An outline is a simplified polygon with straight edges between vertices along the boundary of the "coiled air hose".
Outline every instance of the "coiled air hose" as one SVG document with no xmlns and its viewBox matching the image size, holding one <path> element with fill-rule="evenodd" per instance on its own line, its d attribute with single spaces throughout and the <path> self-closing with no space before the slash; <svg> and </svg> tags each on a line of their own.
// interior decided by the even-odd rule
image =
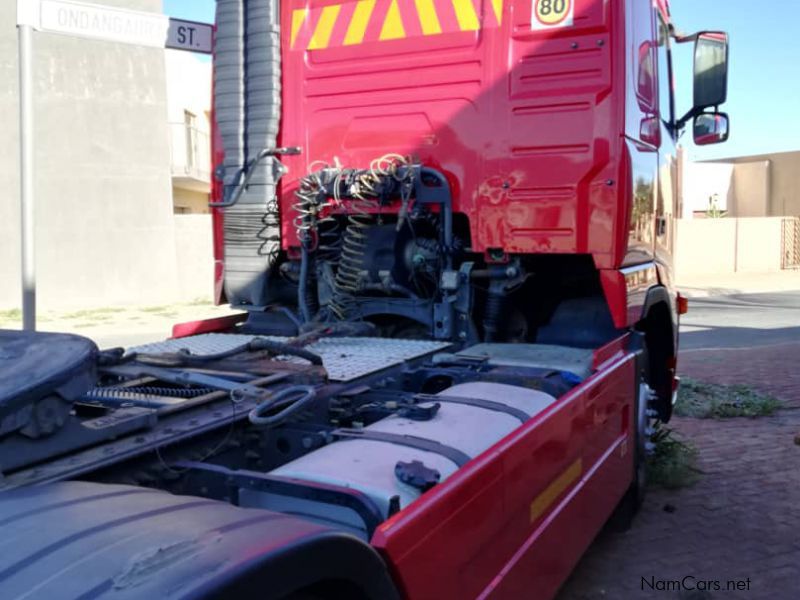
<svg viewBox="0 0 800 600">
<path fill-rule="evenodd" d="M 355 296 L 360 290 L 367 240 L 367 231 L 373 224 L 374 218 L 372 213 L 376 210 L 380 185 L 383 180 L 390 177 L 399 182 L 412 175 L 410 169 L 401 177 L 400 168 L 409 164 L 409 160 L 398 154 L 388 154 L 372 161 L 368 169 L 361 171 L 324 165 L 322 169 L 311 173 L 302 178 L 295 194 L 297 201 L 293 207 L 297 213 L 294 223 L 301 246 L 301 261 L 298 288 L 298 306 L 304 321 L 308 324 L 314 317 L 314 306 L 310 299 L 310 280 L 313 254 L 318 250 L 323 252 L 323 259 L 336 266 L 330 312 L 339 320 L 345 320 L 350 316 Z M 339 243 L 332 241 L 337 232 L 338 224 L 330 214 L 322 215 L 326 208 L 343 205 L 342 190 L 347 177 L 348 208 L 347 225 Z M 327 188 L 332 183 L 333 202 L 327 200 Z"/>
</svg>

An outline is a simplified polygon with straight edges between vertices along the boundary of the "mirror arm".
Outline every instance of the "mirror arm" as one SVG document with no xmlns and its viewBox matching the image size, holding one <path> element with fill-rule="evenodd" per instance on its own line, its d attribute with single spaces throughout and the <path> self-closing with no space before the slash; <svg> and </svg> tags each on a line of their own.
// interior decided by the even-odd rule
<svg viewBox="0 0 800 600">
<path fill-rule="evenodd" d="M 677 31 L 673 31 L 673 38 L 676 43 L 680 44 L 694 42 L 698 40 L 700 34 L 696 33 L 689 35 L 687 35 Z"/>
<path fill-rule="evenodd" d="M 680 44 L 685 43 L 692 42 L 698 39 L 700 32 L 688 35 L 681 31 L 676 28 L 673 24 L 669 24 L 669 32 L 672 38 L 675 42 Z"/>
<path fill-rule="evenodd" d="M 704 109 L 698 107 L 694 107 L 677 121 L 675 126 L 678 131 L 680 131 L 684 129 L 686 125 L 690 120 L 703 113 Z"/>
</svg>

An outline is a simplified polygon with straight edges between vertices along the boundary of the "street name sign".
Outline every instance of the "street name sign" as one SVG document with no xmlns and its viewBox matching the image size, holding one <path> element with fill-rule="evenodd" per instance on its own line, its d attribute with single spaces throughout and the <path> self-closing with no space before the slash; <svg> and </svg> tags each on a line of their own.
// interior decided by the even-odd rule
<svg viewBox="0 0 800 600">
<path fill-rule="evenodd" d="M 176 49 L 211 54 L 213 45 L 213 25 L 171 18 L 161 14 L 123 9 L 73 0 L 18 0 L 18 25 L 27 25 L 39 31 L 151 47 Z"/>
</svg>

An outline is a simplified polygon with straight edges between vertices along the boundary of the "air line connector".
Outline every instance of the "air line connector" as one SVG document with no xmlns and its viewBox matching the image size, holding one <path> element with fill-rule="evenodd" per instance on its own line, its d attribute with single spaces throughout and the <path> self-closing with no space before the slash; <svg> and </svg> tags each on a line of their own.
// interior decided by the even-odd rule
<svg viewBox="0 0 800 600">
<path fill-rule="evenodd" d="M 299 146 L 289 147 L 267 148 L 262 150 L 238 172 L 237 177 L 240 181 L 234 189 L 234 191 L 230 197 L 220 202 L 209 202 L 208 206 L 212 208 L 225 208 L 233 206 L 238 202 L 248 185 L 257 165 L 265 158 L 280 155 L 297 155 L 301 153 L 301 149 Z M 278 160 L 277 162 L 279 176 L 285 172 L 285 168 Z M 214 173 L 219 177 L 222 173 L 218 167 Z"/>
</svg>

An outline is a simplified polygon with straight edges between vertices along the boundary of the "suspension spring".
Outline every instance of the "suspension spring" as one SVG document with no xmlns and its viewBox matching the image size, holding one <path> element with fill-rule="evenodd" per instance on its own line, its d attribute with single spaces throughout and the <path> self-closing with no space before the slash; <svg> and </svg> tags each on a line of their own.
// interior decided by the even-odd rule
<svg viewBox="0 0 800 600">
<path fill-rule="evenodd" d="M 116 400 L 120 401 L 145 402 L 165 397 L 174 398 L 192 399 L 216 391 L 215 389 L 205 387 L 179 388 L 155 386 L 134 386 L 128 387 L 110 386 L 102 388 L 96 388 L 89 391 L 84 395 L 84 399 L 90 401 Z"/>
</svg>

